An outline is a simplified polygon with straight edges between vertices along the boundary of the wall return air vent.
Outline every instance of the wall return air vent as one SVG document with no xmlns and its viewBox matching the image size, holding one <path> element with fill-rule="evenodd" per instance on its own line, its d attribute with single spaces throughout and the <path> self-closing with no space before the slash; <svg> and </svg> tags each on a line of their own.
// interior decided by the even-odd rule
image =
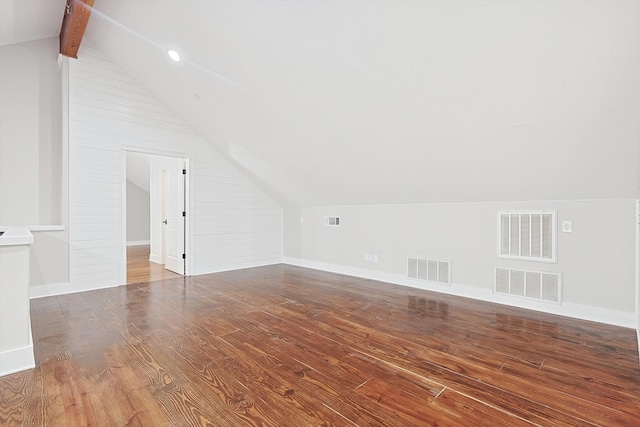
<svg viewBox="0 0 640 427">
<path fill-rule="evenodd" d="M 340 217 L 338 216 L 325 216 L 324 226 L 340 226 Z"/>
<path fill-rule="evenodd" d="M 556 262 L 557 257 L 556 252 L 557 231 L 555 211 L 500 211 L 498 215 L 498 258 L 519 259 L 542 262 Z"/>
<path fill-rule="evenodd" d="M 447 285 L 450 285 L 451 267 L 451 262 L 447 260 L 439 260 L 413 257 L 409 257 L 407 265 L 407 278 Z"/>
<path fill-rule="evenodd" d="M 529 299 L 547 302 L 561 303 L 561 276 L 559 273 L 523 270 L 500 267 L 494 267 L 494 292 L 498 294 L 504 294 Z"/>
</svg>

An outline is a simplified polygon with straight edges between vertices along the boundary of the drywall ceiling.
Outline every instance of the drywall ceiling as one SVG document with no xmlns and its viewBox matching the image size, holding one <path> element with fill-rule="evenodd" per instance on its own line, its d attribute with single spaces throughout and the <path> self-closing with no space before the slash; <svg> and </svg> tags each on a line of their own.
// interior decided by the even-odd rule
<svg viewBox="0 0 640 427">
<path fill-rule="evenodd" d="M 0 0 L 0 46 L 45 38 L 59 36 L 66 0 Z"/>
<path fill-rule="evenodd" d="M 239 1 L 97 0 L 85 38 L 91 41 L 214 145 L 221 149 L 281 200 L 303 206 L 320 205 L 634 197 L 639 186 L 640 166 L 640 1 L 611 0 L 503 1 Z M 171 62 L 165 51 L 175 48 L 184 60 Z"/>
</svg>

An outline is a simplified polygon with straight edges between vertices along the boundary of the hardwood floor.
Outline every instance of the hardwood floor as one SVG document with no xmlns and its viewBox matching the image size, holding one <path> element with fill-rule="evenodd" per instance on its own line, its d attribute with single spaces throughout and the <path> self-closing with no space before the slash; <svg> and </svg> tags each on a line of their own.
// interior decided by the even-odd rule
<svg viewBox="0 0 640 427">
<path fill-rule="evenodd" d="M 150 245 L 142 245 L 140 246 L 131 246 L 127 247 L 127 284 L 141 283 L 178 277 L 182 276 L 165 269 L 164 265 L 162 265 L 149 261 Z"/>
<path fill-rule="evenodd" d="M 524 426 L 638 426 L 640 422 L 640 369 L 635 330 L 559 317 L 371 281 L 284 265 L 277 265 L 194 277 L 182 277 L 103 290 L 32 300 L 31 307 L 37 368 L 0 378 L 0 425 L 5 426 Z"/>
</svg>

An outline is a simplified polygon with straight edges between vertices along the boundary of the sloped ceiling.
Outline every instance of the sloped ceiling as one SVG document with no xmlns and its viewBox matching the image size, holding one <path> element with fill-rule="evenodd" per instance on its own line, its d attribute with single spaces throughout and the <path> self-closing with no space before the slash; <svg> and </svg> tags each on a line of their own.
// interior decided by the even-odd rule
<svg viewBox="0 0 640 427">
<path fill-rule="evenodd" d="M 226 153 L 283 201 L 302 206 L 321 205 L 635 197 L 640 171 L 640 1 L 228 1 L 96 0 L 86 37 L 210 141 Z M 184 60 L 172 63 L 165 52 L 170 48 L 179 52 Z"/>
<path fill-rule="evenodd" d="M 0 0 L 0 46 L 58 36 L 61 26 L 66 0 Z"/>
<path fill-rule="evenodd" d="M 147 154 L 132 152 L 126 152 L 126 179 L 142 189 L 145 193 L 150 193 L 150 156 Z"/>
</svg>

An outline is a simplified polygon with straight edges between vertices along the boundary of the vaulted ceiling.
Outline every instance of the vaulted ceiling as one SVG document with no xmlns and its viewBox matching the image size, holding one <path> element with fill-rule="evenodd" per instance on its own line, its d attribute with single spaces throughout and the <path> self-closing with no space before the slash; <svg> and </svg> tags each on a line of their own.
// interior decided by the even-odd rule
<svg viewBox="0 0 640 427">
<path fill-rule="evenodd" d="M 30 41 L 45 38 L 59 36 L 66 0 L 0 0 L 0 46 Z"/>
<path fill-rule="evenodd" d="M 302 206 L 317 205 L 633 197 L 638 193 L 640 170 L 640 1 L 369 1 L 97 0 L 85 36 L 214 145 L 222 150 L 282 201 Z M 179 52 L 183 60 L 174 63 L 167 55 L 168 48 Z"/>
</svg>

